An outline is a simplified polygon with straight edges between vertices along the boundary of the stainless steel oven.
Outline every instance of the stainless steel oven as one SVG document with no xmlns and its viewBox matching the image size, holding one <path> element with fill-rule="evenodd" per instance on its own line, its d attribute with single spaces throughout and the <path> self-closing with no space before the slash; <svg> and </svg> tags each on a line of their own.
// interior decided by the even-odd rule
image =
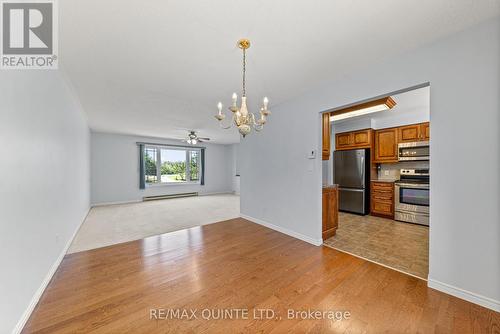
<svg viewBox="0 0 500 334">
<path fill-rule="evenodd" d="M 402 143 L 398 144 L 398 161 L 424 161 L 429 160 L 430 151 L 429 150 L 429 141 L 420 141 L 418 142 L 414 142 Z"/>
<path fill-rule="evenodd" d="M 429 225 L 429 212 L 430 194 L 429 173 L 428 169 L 403 169 L 400 171 L 401 179 L 395 182 L 395 219 L 401 221 L 424 225 Z"/>
</svg>

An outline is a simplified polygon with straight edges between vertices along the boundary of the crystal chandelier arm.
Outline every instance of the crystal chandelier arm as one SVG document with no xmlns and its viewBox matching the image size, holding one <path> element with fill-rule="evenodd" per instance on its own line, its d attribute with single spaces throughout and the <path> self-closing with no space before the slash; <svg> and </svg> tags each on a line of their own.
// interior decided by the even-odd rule
<svg viewBox="0 0 500 334">
<path fill-rule="evenodd" d="M 264 126 L 263 124 L 259 124 L 255 119 L 255 114 L 250 112 L 251 118 L 252 127 L 258 132 L 262 130 Z"/>
<path fill-rule="evenodd" d="M 229 129 L 234 126 L 234 117 L 235 117 L 233 113 L 231 122 L 227 125 L 224 124 L 222 119 L 219 122 L 219 126 L 223 129 Z"/>
</svg>

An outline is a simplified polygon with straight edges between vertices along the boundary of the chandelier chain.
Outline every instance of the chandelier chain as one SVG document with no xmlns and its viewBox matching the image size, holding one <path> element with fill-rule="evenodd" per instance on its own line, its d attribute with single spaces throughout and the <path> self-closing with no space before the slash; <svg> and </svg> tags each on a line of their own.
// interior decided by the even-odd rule
<svg viewBox="0 0 500 334">
<path fill-rule="evenodd" d="M 243 96 L 246 96 L 246 84 L 245 80 L 246 72 L 246 49 L 243 49 L 243 77 L 242 84 L 243 92 Z"/>
</svg>

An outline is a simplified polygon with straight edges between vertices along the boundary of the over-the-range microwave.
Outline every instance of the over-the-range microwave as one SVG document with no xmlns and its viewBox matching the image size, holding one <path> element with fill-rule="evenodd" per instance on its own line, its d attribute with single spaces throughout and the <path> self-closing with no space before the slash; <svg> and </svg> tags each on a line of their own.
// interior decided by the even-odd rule
<svg viewBox="0 0 500 334">
<path fill-rule="evenodd" d="M 425 161 L 429 160 L 429 154 L 430 156 L 429 147 L 429 141 L 417 141 L 419 142 L 414 142 L 400 143 L 398 146 L 398 161 Z"/>
</svg>

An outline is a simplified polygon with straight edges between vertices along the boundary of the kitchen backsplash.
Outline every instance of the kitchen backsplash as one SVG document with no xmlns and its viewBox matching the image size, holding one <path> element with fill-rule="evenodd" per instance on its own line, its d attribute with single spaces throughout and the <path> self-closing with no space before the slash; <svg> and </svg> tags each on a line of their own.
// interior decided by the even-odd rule
<svg viewBox="0 0 500 334">
<path fill-rule="evenodd" d="M 400 178 L 400 169 L 429 169 L 429 161 L 406 161 L 408 162 L 403 162 L 388 164 L 380 164 L 380 167 L 378 171 L 378 179 L 385 180 L 396 180 Z"/>
</svg>

